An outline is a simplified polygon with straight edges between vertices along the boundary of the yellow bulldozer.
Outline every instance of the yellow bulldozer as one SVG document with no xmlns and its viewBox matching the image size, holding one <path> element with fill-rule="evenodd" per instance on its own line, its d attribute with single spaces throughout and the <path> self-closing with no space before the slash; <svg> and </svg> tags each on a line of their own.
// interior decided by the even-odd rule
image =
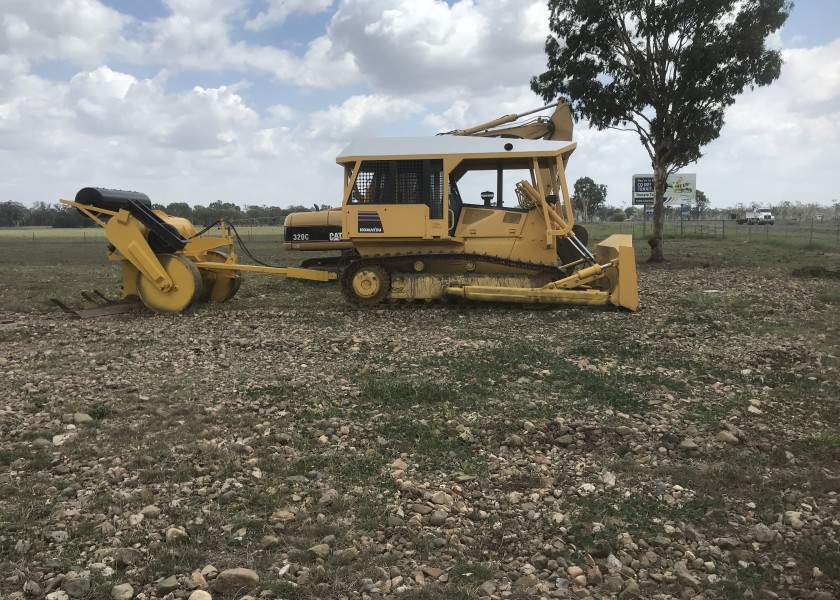
<svg viewBox="0 0 840 600">
<path fill-rule="evenodd" d="M 524 115 L 511 115 L 465 130 L 424 138 L 381 138 L 352 142 L 336 160 L 343 170 L 343 193 L 341 209 L 288 215 L 283 242 L 289 250 L 341 250 L 333 260 L 316 259 L 298 267 L 281 268 L 240 263 L 234 250 L 235 228 L 221 221 L 221 236 L 208 236 L 188 221 L 153 209 L 145 194 L 84 187 L 73 201 L 63 200 L 105 228 L 109 246 L 108 258 L 122 264 L 122 302 L 108 302 L 84 311 L 75 311 L 56 301 L 59 306 L 82 317 L 109 314 L 140 304 L 158 312 L 181 312 L 197 301 L 224 302 L 236 295 L 243 271 L 260 272 L 316 281 L 338 280 L 345 298 L 353 305 L 375 305 L 387 302 L 452 299 L 511 303 L 613 305 L 636 311 L 638 304 L 635 259 L 631 235 L 613 235 L 588 250 L 586 230 L 575 224 L 564 170 L 576 144 L 571 141 L 571 118 L 565 105 L 558 105 L 551 118 L 538 117 L 524 124 L 510 125 Z M 504 204 L 510 194 L 516 201 Z"/>
<path fill-rule="evenodd" d="M 571 141 L 572 121 L 568 105 L 557 104 L 520 114 L 510 115 L 470 128 L 424 138 L 380 138 L 353 142 L 336 160 L 344 169 L 344 188 L 341 209 L 288 215 L 285 224 L 284 245 L 287 250 L 341 251 L 340 256 L 305 260 L 303 267 L 336 269 L 345 298 L 353 304 L 376 304 L 388 301 L 454 298 L 532 304 L 612 304 L 636 311 L 638 304 L 635 258 L 630 235 L 612 235 L 589 251 L 587 230 L 575 224 L 564 170 L 576 144 Z M 484 189 L 472 203 L 460 187 L 477 173 L 489 174 L 493 190 Z M 517 123 L 521 118 L 554 106 L 554 114 Z M 514 192 L 516 202 L 505 206 L 506 191 Z"/>
</svg>

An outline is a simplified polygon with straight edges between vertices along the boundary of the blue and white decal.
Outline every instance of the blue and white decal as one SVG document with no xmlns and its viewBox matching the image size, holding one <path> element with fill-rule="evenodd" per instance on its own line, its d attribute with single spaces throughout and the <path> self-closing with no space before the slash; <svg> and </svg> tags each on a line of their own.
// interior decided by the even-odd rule
<svg viewBox="0 0 840 600">
<path fill-rule="evenodd" d="M 383 233 L 383 226 L 378 212 L 374 211 L 360 211 L 358 214 L 358 229 L 359 233 Z"/>
</svg>

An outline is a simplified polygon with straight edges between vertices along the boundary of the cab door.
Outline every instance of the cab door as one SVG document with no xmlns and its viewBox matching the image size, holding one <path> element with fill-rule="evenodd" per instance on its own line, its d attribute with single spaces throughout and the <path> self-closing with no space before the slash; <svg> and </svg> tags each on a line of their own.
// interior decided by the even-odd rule
<svg viewBox="0 0 840 600">
<path fill-rule="evenodd" d="M 355 177 L 348 182 L 349 188 L 343 211 L 343 229 L 351 239 L 402 238 L 427 239 L 446 235 L 445 217 L 443 207 L 443 166 L 441 160 L 426 159 L 422 160 L 363 160 L 355 171 Z"/>
</svg>

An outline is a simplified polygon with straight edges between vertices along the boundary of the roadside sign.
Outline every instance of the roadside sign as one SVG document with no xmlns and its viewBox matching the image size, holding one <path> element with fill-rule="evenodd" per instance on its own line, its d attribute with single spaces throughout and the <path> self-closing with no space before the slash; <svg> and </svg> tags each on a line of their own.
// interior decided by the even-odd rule
<svg viewBox="0 0 840 600">
<path fill-rule="evenodd" d="M 653 210 L 645 210 L 645 216 L 653 217 Z"/>
<path fill-rule="evenodd" d="M 696 174 L 688 174 L 676 173 L 668 176 L 664 196 L 664 205 L 676 205 L 680 204 L 693 205 L 696 198 Z M 633 176 L 632 183 L 632 205 L 650 205 L 654 203 L 653 174 L 638 174 Z"/>
<path fill-rule="evenodd" d="M 639 205 L 652 204 L 654 201 L 653 186 L 653 175 L 633 175 L 632 192 L 632 205 Z"/>
<path fill-rule="evenodd" d="M 690 214 L 690 210 L 682 210 L 682 213 L 680 213 L 684 216 L 689 216 Z"/>
</svg>

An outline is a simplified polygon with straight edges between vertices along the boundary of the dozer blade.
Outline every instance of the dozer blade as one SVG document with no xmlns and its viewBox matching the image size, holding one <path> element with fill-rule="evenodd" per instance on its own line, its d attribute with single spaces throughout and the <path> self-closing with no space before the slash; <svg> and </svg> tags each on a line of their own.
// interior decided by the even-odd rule
<svg viewBox="0 0 840 600">
<path fill-rule="evenodd" d="M 55 298 L 50 299 L 52 303 L 68 314 L 71 314 L 81 319 L 86 319 L 129 312 L 143 307 L 142 302 L 138 299 L 114 300 L 108 298 L 98 291 L 95 289 L 93 293 L 99 298 L 97 300 L 85 292 L 81 292 L 81 296 L 88 301 L 89 305 L 83 308 L 77 309 L 72 308 Z"/>
<path fill-rule="evenodd" d="M 486 286 L 469 286 L 447 288 L 446 294 L 473 300 L 518 303 L 550 304 L 601 305 L 613 304 L 634 311 L 638 308 L 638 292 L 635 259 L 631 235 L 615 234 L 595 246 L 594 254 L 597 264 L 585 268 L 568 277 L 551 283 L 541 288 Z"/>
<path fill-rule="evenodd" d="M 594 252 L 596 260 L 600 265 L 613 261 L 616 267 L 604 271 L 606 277 L 597 281 L 592 285 L 610 293 L 610 303 L 634 311 L 638 310 L 639 300 L 635 253 L 632 242 L 632 234 L 614 234 L 594 246 Z"/>
</svg>

